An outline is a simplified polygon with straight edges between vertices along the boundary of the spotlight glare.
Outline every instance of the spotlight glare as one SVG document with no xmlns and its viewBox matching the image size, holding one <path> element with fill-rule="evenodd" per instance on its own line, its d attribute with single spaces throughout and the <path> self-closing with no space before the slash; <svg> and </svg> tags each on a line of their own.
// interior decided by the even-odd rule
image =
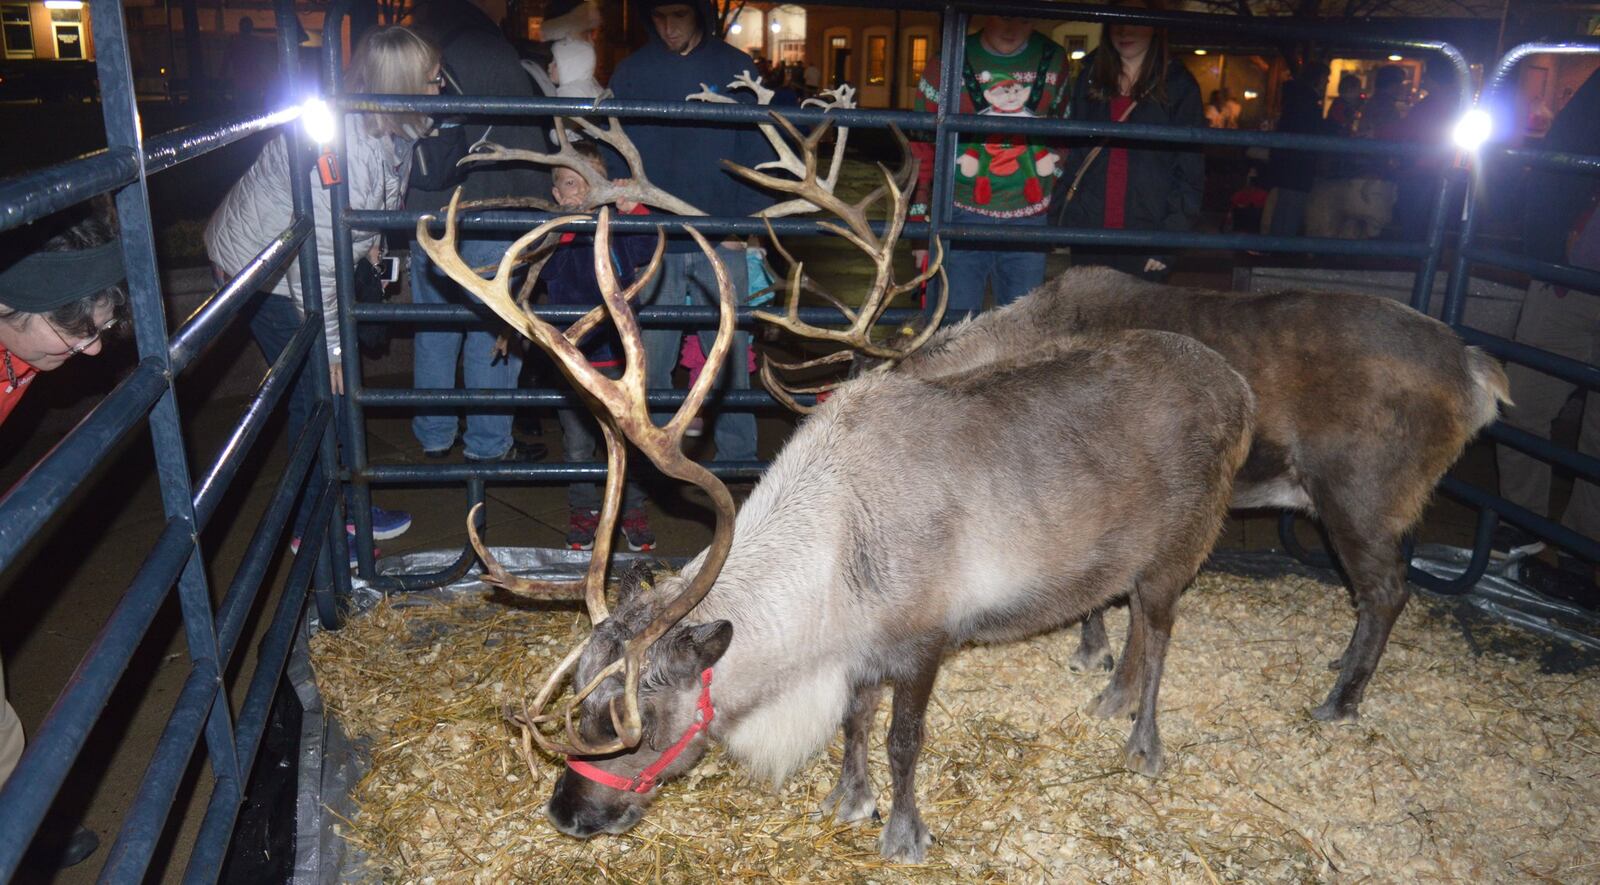
<svg viewBox="0 0 1600 885">
<path fill-rule="evenodd" d="M 1399 62 L 1403 60 L 1403 56 L 1396 54 L 1392 54 L 1387 57 L 1388 61 L 1393 62 Z"/>
<path fill-rule="evenodd" d="M 778 33 L 782 30 L 782 26 L 780 22 L 774 19 L 769 26 L 771 32 Z"/>
<path fill-rule="evenodd" d="M 1086 58 L 1086 52 L 1083 50 L 1073 50 L 1070 54 L 1070 59 L 1076 61 Z"/>
<path fill-rule="evenodd" d="M 1243 97 L 1247 100 L 1253 100 L 1258 98 L 1258 93 L 1253 90 L 1245 90 L 1243 93 Z"/>
<path fill-rule="evenodd" d="M 1203 49 L 1195 49 L 1193 51 L 1194 55 L 1199 56 L 1203 56 L 1207 55 L 1207 50 Z"/>
<path fill-rule="evenodd" d="M 1493 124 L 1490 115 L 1481 108 L 1473 108 L 1464 114 L 1457 123 L 1452 132 L 1453 142 L 1463 150 L 1474 151 L 1481 147 L 1491 136 Z"/>
<path fill-rule="evenodd" d="M 742 32 L 743 28 L 742 23 L 734 22 L 729 29 L 730 34 L 738 34 Z"/>
<path fill-rule="evenodd" d="M 331 110 L 325 101 L 317 96 L 305 101 L 302 105 L 302 123 L 308 136 L 320 145 L 327 145 L 333 140 L 336 129 L 336 122 Z"/>
</svg>

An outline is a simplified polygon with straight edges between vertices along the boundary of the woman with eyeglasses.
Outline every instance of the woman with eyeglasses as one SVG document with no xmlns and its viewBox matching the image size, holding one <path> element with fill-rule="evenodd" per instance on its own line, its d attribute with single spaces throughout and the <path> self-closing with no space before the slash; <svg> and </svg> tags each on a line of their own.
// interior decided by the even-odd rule
<svg viewBox="0 0 1600 885">
<path fill-rule="evenodd" d="M 239 272 L 289 226 L 292 215 L 291 177 L 285 138 L 279 137 L 268 143 L 257 160 L 224 199 L 207 224 L 204 239 L 219 282 Z M 430 126 L 427 116 L 413 113 L 352 113 L 345 116 L 346 148 L 337 161 L 347 187 L 350 208 L 358 210 L 393 210 L 401 207 L 415 141 Z M 437 95 L 443 81 L 439 53 L 435 46 L 404 26 L 389 26 L 371 31 L 357 43 L 344 82 L 350 93 Z M 304 322 L 303 298 L 297 261 L 256 298 L 251 311 L 250 328 L 268 364 L 275 362 Z M 340 409 L 344 393 L 329 190 L 312 169 L 313 200 L 323 318 L 330 368 L 329 386 Z M 288 438 L 297 439 L 315 406 L 316 396 L 307 373 L 302 373 L 288 403 Z M 399 536 L 411 527 L 410 514 L 372 507 L 373 537 L 382 540 Z M 376 265 L 381 241 L 378 231 L 354 231 L 352 260 L 369 257 Z M 342 445 L 348 447 L 344 420 L 334 420 Z M 297 549 L 303 526 L 297 523 L 291 547 Z"/>
<path fill-rule="evenodd" d="M 40 372 L 55 370 L 80 353 L 95 355 L 101 351 L 104 337 L 118 326 L 126 297 L 121 247 L 112 224 L 108 202 L 96 211 L 81 210 L 48 219 L 7 236 L 0 262 L 0 423 L 5 421 Z"/>
<path fill-rule="evenodd" d="M 127 298 L 122 255 L 109 199 L 99 199 L 0 236 L 0 422 L 5 422 L 40 373 L 57 369 L 76 354 L 100 354 L 107 334 L 118 328 Z M 40 873 L 47 867 L 70 867 L 87 859 L 99 846 L 98 836 L 83 825 L 55 819 L 46 823 L 32 855 Z M 26 742 L 22 722 L 6 699 L 4 665 L 0 660 L 0 786 L 4 786 L 22 756 Z"/>
</svg>

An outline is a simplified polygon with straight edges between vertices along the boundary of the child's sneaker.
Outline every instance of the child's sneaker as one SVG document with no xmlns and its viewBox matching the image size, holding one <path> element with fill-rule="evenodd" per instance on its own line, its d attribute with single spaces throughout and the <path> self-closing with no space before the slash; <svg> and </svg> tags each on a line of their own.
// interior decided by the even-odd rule
<svg viewBox="0 0 1600 885">
<path fill-rule="evenodd" d="M 624 536 L 630 550 L 634 552 L 652 551 L 655 546 L 656 538 L 649 525 L 647 516 L 643 508 L 625 512 L 621 521 L 621 525 Z"/>
<path fill-rule="evenodd" d="M 412 524 L 412 516 L 407 512 L 395 510 L 387 510 L 373 505 L 371 509 L 373 536 L 375 540 L 388 540 L 398 537 L 408 531 Z M 353 524 L 350 528 L 353 532 Z"/>
<path fill-rule="evenodd" d="M 569 548 L 575 550 L 592 550 L 594 545 L 599 522 L 599 511 L 572 510 L 569 515 L 569 529 L 566 539 Z"/>
</svg>

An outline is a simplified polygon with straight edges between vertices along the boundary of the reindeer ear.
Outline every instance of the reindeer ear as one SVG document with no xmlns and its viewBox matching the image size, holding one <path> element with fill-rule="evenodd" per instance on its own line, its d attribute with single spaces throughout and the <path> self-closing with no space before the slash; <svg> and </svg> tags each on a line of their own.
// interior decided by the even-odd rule
<svg viewBox="0 0 1600 885">
<path fill-rule="evenodd" d="M 729 620 L 719 620 L 694 627 L 688 631 L 696 658 L 696 673 L 711 667 L 726 653 L 733 636 L 733 627 Z"/>
<path fill-rule="evenodd" d="M 715 664 L 725 653 L 732 639 L 733 629 L 730 621 L 721 620 L 683 628 L 674 632 L 669 649 L 661 664 L 666 675 L 675 683 L 687 684 L 693 682 L 698 683 L 701 672 Z"/>
</svg>

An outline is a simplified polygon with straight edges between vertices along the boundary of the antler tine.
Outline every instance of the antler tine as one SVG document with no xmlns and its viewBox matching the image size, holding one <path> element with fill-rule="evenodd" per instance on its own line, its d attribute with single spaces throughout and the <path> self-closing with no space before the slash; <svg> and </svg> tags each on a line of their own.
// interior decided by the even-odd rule
<svg viewBox="0 0 1600 885">
<path fill-rule="evenodd" d="M 624 300 L 630 303 L 657 272 L 663 259 L 667 238 L 663 227 L 657 226 L 657 244 L 651 259 L 644 270 L 637 274 L 634 284 L 625 293 Z M 576 345 L 606 318 L 608 309 L 604 303 L 591 310 L 568 328 L 564 334 L 567 339 Z"/>
<path fill-rule="evenodd" d="M 587 118 L 573 118 L 587 134 L 609 145 L 621 155 L 629 168 L 631 179 L 629 184 L 620 186 L 607 181 L 597 188 L 592 184 L 588 202 L 592 207 L 627 199 L 646 204 L 675 215 L 704 216 L 705 212 L 653 184 L 646 173 L 642 158 L 637 148 L 623 130 L 619 120 L 615 117 L 608 118 L 608 127 L 602 128 Z"/>
</svg>

